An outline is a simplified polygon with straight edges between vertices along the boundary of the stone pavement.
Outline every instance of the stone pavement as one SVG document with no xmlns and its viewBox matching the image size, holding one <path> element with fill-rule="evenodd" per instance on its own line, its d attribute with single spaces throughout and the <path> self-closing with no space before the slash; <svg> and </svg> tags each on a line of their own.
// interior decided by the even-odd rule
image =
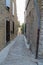
<svg viewBox="0 0 43 65">
<path fill-rule="evenodd" d="M 23 35 L 19 35 L 21 36 L 17 36 L 15 43 L 16 44 L 13 44 L 9 51 L 9 52 L 6 58 L 3 62 L 3 63 L 0 64 L 1 65 L 38 65 L 34 62 L 33 62 L 31 58 L 32 58 L 31 53 L 29 50 L 29 49 L 26 48 L 24 37 Z"/>
</svg>

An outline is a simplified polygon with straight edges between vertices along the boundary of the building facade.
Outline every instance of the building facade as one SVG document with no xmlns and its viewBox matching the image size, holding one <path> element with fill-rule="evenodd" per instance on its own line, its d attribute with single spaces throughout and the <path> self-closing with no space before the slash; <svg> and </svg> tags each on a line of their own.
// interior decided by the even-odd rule
<svg viewBox="0 0 43 65">
<path fill-rule="evenodd" d="M 29 44 L 30 42 L 30 47 L 31 51 L 36 54 L 37 53 L 35 53 L 37 48 L 36 49 L 37 45 L 38 42 L 39 46 L 39 55 L 43 55 L 43 0 L 26 0 L 25 13 L 25 25 L 26 29 L 25 34 L 28 41 Z"/>
<path fill-rule="evenodd" d="M 17 25 L 17 17 L 16 4 L 16 0 L 0 0 L 0 50 L 4 48 L 8 43 L 10 41 L 16 37 L 17 33 L 17 28 L 19 28 L 15 25 Z"/>
</svg>

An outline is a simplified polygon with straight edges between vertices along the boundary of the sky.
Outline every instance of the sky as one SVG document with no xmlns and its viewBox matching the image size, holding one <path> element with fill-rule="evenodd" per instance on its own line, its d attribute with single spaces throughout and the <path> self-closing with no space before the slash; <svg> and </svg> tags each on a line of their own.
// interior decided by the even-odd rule
<svg viewBox="0 0 43 65">
<path fill-rule="evenodd" d="M 17 7 L 17 11 L 18 21 L 20 21 L 21 26 L 24 21 L 24 17 L 25 5 L 25 0 L 16 0 Z"/>
</svg>

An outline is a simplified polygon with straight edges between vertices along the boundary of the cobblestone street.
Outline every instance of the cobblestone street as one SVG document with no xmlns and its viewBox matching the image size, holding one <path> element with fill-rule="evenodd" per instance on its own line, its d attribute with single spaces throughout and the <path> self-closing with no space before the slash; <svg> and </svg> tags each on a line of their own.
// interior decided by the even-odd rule
<svg viewBox="0 0 43 65">
<path fill-rule="evenodd" d="M 30 51 L 28 51 L 30 50 L 26 48 L 24 37 L 25 36 L 21 35 L 19 37 L 18 35 L 15 42 L 10 49 L 8 54 L 6 58 L 1 65 L 37 65 L 37 64 L 33 62 L 31 58 L 33 58 L 30 56 L 32 56 Z"/>
</svg>

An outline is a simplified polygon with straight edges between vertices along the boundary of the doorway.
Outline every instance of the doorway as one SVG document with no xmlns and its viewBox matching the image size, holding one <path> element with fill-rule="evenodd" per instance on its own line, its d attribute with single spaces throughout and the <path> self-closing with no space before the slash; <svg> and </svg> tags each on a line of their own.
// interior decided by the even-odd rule
<svg viewBox="0 0 43 65">
<path fill-rule="evenodd" d="M 10 21 L 7 20 L 6 23 L 6 42 L 9 42 L 10 40 Z"/>
</svg>

